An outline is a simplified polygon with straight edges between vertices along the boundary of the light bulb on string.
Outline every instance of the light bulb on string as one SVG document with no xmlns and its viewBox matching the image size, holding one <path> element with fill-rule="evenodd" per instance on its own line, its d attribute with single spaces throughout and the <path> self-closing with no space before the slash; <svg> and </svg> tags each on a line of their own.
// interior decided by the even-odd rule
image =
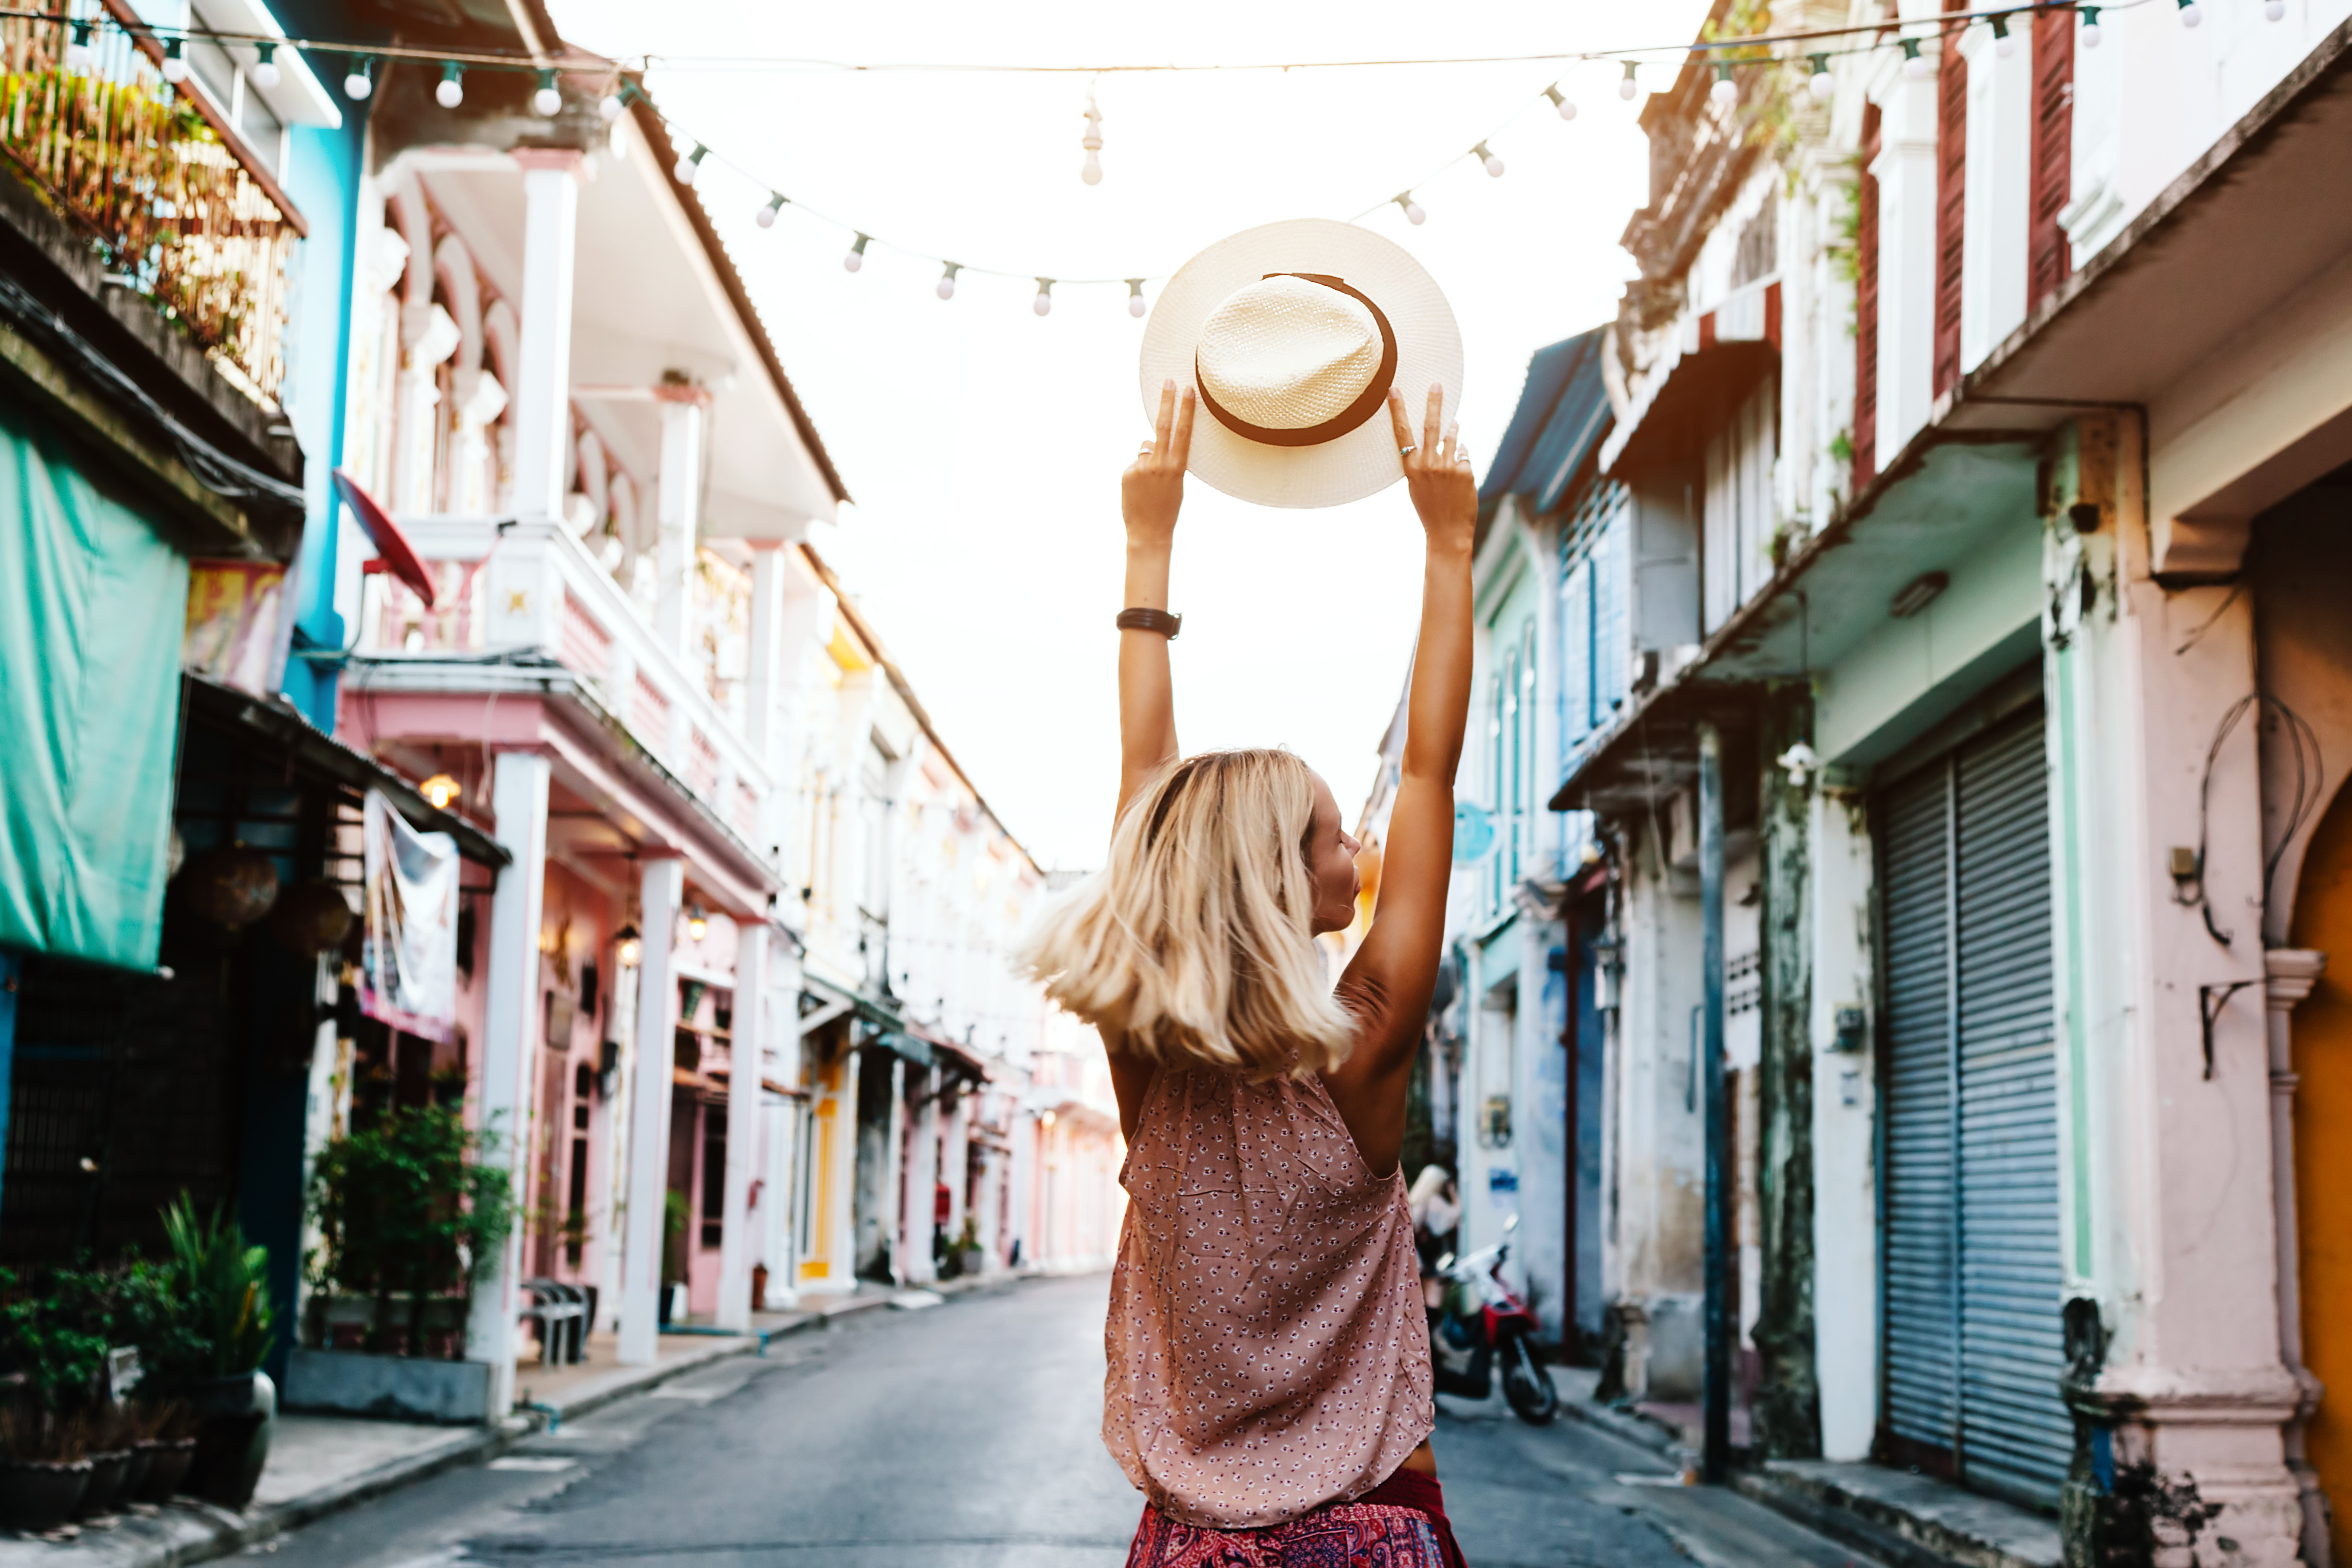
<svg viewBox="0 0 2352 1568">
<path fill-rule="evenodd" d="M 1401 208 L 1409 223 L 1418 226 L 1424 223 L 1427 216 L 1424 210 L 1412 197 L 1412 194 L 1409 191 L 1392 196 L 1391 201 Z"/>
<path fill-rule="evenodd" d="M 1084 116 L 1088 125 L 1081 144 L 1087 153 L 1081 172 L 1081 180 L 1089 186 L 1098 184 L 1104 176 L 1098 152 L 1104 144 L 1100 128 L 1103 118 L 1091 90 L 1087 94 L 1087 107 Z"/>
<path fill-rule="evenodd" d="M 1617 88 L 1618 96 L 1623 100 L 1631 101 L 1636 98 L 1640 90 L 1637 79 L 1637 62 L 1629 58 L 1623 62 L 1623 73 Z"/>
<path fill-rule="evenodd" d="M 1836 79 L 1830 69 L 1828 55 L 1817 53 L 1810 58 L 1811 72 L 1808 82 L 1808 88 L 1813 101 L 1826 103 L 1835 95 Z"/>
<path fill-rule="evenodd" d="M 2203 18 L 2203 10 L 2198 0 L 2179 0 L 2179 19 L 2185 28 L 2194 28 L 2201 25 Z"/>
<path fill-rule="evenodd" d="M 1503 161 L 1490 151 L 1484 141 L 1474 145 L 1471 151 L 1472 154 L 1479 159 L 1486 174 L 1492 178 L 1500 178 L 1506 172 Z"/>
<path fill-rule="evenodd" d="M 1737 104 L 1738 97 L 1738 86 L 1731 73 L 1731 66 L 1727 61 L 1718 60 L 1715 62 L 1717 77 L 1709 90 L 1710 100 L 1717 106 L 1727 109 Z"/>
<path fill-rule="evenodd" d="M 2081 21 L 2079 41 L 2084 47 L 2095 48 L 2100 46 L 2103 35 L 2098 19 L 2101 7 L 2088 5 L 2077 6 L 2077 12 Z"/>
<path fill-rule="evenodd" d="M 1129 294 L 1127 303 L 1128 313 L 1134 318 L 1140 319 L 1148 313 L 1148 304 L 1143 292 L 1143 279 L 1129 279 L 1125 280 L 1129 288 Z"/>
<path fill-rule="evenodd" d="M 1562 121 L 1572 121 L 1577 117 L 1578 110 L 1575 103 L 1562 95 L 1557 83 L 1544 89 L 1544 96 L 1551 101 Z"/>
<path fill-rule="evenodd" d="M 782 205 L 789 200 L 780 193 L 772 193 L 771 199 L 757 211 L 754 220 L 756 225 L 762 229 L 773 227 Z"/>
<path fill-rule="evenodd" d="M 272 90 L 278 87 L 282 79 L 281 68 L 275 60 L 276 43 L 268 41 L 260 41 L 256 44 L 257 62 L 247 72 L 248 80 L 256 87 L 265 91 Z"/>
<path fill-rule="evenodd" d="M 844 267 L 846 271 L 856 273 L 861 270 L 864 264 L 865 254 L 871 237 L 859 231 L 855 236 L 855 242 L 844 258 Z"/>
<path fill-rule="evenodd" d="M 1994 39 L 1994 53 L 2000 58 L 2014 58 L 2018 47 L 2018 39 L 2011 33 L 2008 14 L 1997 14 L 1990 19 Z"/>
<path fill-rule="evenodd" d="M 342 83 L 342 89 L 346 97 L 353 101 L 364 101 L 373 94 L 373 61 L 365 56 L 354 56 Z"/>
<path fill-rule="evenodd" d="M 598 108 L 600 117 L 607 125 L 617 121 L 626 110 L 629 84 L 625 79 L 616 83 L 613 89 L 600 99 Z"/>
<path fill-rule="evenodd" d="M 463 67 L 456 61 L 444 62 L 442 78 L 435 89 L 436 100 L 446 110 L 457 110 L 464 101 Z"/>
<path fill-rule="evenodd" d="M 184 57 L 183 40 L 174 37 L 167 43 L 163 60 L 161 65 L 161 74 L 166 81 L 175 86 L 186 82 L 191 70 Z"/>
<path fill-rule="evenodd" d="M 70 71 L 88 71 L 94 62 L 91 43 L 92 24 L 87 20 L 77 20 L 71 26 L 71 37 L 64 52 L 64 59 L 67 69 Z"/>
<path fill-rule="evenodd" d="M 956 277 L 961 268 L 961 264 L 950 261 L 945 263 L 942 275 L 935 286 L 935 293 L 942 301 L 953 299 L 957 289 Z"/>
<path fill-rule="evenodd" d="M 679 184 L 690 187 L 696 184 L 698 177 L 700 164 L 708 153 L 708 148 L 697 142 L 689 153 L 680 157 L 673 170 L 674 177 Z"/>
<path fill-rule="evenodd" d="M 1934 65 L 1921 54 L 1920 41 L 1915 38 L 1903 38 L 1900 42 L 1903 52 L 1902 73 L 1907 79 L 1917 80 L 1927 79 L 1934 74 Z"/>
<path fill-rule="evenodd" d="M 1033 310 L 1040 318 L 1050 314 L 1052 308 L 1051 289 L 1055 280 L 1050 278 L 1040 277 L 1036 279 L 1038 286 L 1038 292 L 1033 301 Z"/>
<path fill-rule="evenodd" d="M 2287 7 L 2284 0 L 2265 0 L 2263 14 L 2267 20 L 2275 23 L 2284 19 Z"/>
<path fill-rule="evenodd" d="M 537 85 L 532 96 L 532 107 L 541 117 L 552 118 L 561 112 L 562 106 L 562 96 L 557 84 L 556 74 L 552 69 L 541 69 L 537 74 Z"/>
</svg>

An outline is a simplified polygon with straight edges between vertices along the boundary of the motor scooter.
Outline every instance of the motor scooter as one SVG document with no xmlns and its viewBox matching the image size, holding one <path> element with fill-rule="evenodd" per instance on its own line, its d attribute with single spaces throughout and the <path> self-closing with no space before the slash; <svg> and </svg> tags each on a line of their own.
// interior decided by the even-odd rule
<svg viewBox="0 0 2352 1568">
<path fill-rule="evenodd" d="M 1504 1280 L 1501 1270 L 1511 1247 L 1507 1239 L 1459 1258 L 1448 1252 L 1437 1260 L 1434 1272 L 1444 1283 L 1443 1306 L 1430 1313 L 1435 1391 L 1482 1401 L 1491 1395 L 1493 1363 L 1501 1360 L 1504 1395 L 1513 1411 L 1529 1425 L 1548 1425 L 1559 1412 L 1559 1395 L 1555 1384 L 1535 1356 L 1530 1339 L 1538 1329 L 1536 1316 Z M 1515 1214 L 1505 1220 L 1506 1235 L 1517 1226 Z"/>
</svg>

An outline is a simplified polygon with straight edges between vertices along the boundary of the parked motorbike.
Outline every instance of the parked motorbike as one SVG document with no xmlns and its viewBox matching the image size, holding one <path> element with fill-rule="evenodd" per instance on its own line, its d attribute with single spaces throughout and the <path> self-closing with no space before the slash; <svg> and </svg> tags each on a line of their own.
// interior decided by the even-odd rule
<svg viewBox="0 0 2352 1568">
<path fill-rule="evenodd" d="M 1558 1389 L 1535 1356 L 1531 1340 L 1538 1328 L 1538 1319 L 1501 1276 L 1511 1247 L 1508 1240 L 1458 1258 L 1449 1252 L 1436 1260 L 1435 1272 L 1444 1282 L 1444 1305 L 1431 1315 L 1433 1362 L 1436 1392 L 1483 1400 L 1491 1394 L 1494 1363 L 1500 1359 L 1504 1394 L 1512 1410 L 1525 1422 L 1541 1426 L 1553 1419 L 1559 1411 Z M 1504 1222 L 1507 1234 L 1517 1226 L 1516 1214 Z"/>
</svg>

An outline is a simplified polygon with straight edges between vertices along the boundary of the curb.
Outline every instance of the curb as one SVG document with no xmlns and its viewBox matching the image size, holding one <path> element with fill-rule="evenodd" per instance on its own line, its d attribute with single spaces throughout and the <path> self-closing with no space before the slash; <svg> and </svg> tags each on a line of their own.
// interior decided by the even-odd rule
<svg viewBox="0 0 2352 1568">
<path fill-rule="evenodd" d="M 1680 1434 L 1650 1417 L 1569 1396 L 1564 1390 L 1560 1404 L 1562 1412 L 1579 1422 L 1632 1444 L 1674 1458 L 1687 1453 Z"/>
</svg>

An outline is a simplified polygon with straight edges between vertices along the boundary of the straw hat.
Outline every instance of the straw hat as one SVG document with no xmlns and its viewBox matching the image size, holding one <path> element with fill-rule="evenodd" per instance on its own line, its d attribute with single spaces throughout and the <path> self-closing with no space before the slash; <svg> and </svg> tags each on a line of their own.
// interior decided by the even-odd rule
<svg viewBox="0 0 2352 1568">
<path fill-rule="evenodd" d="M 1342 504 L 1374 494 L 1402 476 L 1402 459 L 1384 401 L 1390 384 L 1402 393 L 1417 438 L 1432 382 L 1443 385 L 1445 424 L 1456 418 L 1463 377 L 1462 344 L 1454 317 L 1434 281 L 1404 249 L 1365 228 L 1332 220 L 1301 218 L 1248 229 L 1218 242 L 1186 262 L 1161 291 L 1146 327 L 1139 380 L 1147 420 L 1154 422 L 1166 380 L 1200 393 L 1188 470 L 1230 496 L 1271 507 L 1311 508 Z"/>
</svg>

